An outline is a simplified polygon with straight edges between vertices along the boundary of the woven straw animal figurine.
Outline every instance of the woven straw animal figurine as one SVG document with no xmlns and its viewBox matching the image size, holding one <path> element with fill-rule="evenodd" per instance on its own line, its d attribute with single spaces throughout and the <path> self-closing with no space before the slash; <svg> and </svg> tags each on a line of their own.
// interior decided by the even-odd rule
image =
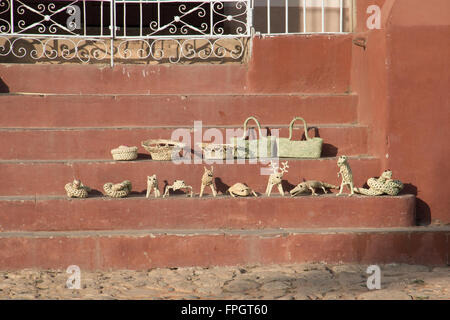
<svg viewBox="0 0 450 320">
<path fill-rule="evenodd" d="M 213 197 L 216 197 L 217 193 L 213 182 L 213 167 L 212 165 L 210 170 L 208 170 L 205 166 L 204 169 L 204 173 L 202 177 L 201 184 L 201 188 L 200 192 L 199 197 L 202 197 L 205 187 L 208 186 L 210 187 L 213 194 Z"/>
<path fill-rule="evenodd" d="M 327 189 L 339 189 L 339 187 L 337 186 L 326 183 L 319 181 L 309 180 L 311 181 L 305 181 L 299 184 L 293 189 L 290 192 L 291 196 L 295 196 L 302 193 L 311 192 L 313 196 L 317 196 L 316 189 L 321 189 L 325 192 L 323 193 L 328 193 Z"/>
<path fill-rule="evenodd" d="M 187 193 L 187 196 L 193 197 L 193 190 L 192 186 L 187 186 L 183 180 L 175 180 L 173 184 L 167 186 L 163 195 L 163 199 L 164 198 L 167 196 L 169 196 L 169 190 L 173 190 L 174 191 L 182 189 L 186 190 L 187 189 L 191 190 L 190 191 L 190 193 Z"/>
<path fill-rule="evenodd" d="M 127 196 L 130 194 L 132 187 L 130 180 L 126 180 L 118 184 L 108 183 L 104 184 L 103 188 L 105 192 L 106 195 L 113 198 L 122 198 Z"/>
<path fill-rule="evenodd" d="M 92 191 L 91 190 L 88 186 L 84 186 L 80 180 L 75 180 L 72 182 L 70 182 L 65 185 L 65 189 L 68 197 L 75 198 L 87 198 L 88 196 L 88 192 Z"/>
<path fill-rule="evenodd" d="M 354 195 L 354 188 L 352 171 L 348 162 L 348 160 L 347 156 L 343 155 L 344 156 L 340 156 L 338 160 L 337 165 L 340 169 L 338 173 L 338 177 L 342 177 L 342 181 L 340 186 L 340 190 L 338 194 L 335 195 L 338 196 L 342 195 L 343 189 L 346 184 L 349 187 L 350 191 L 349 197 Z"/>
<path fill-rule="evenodd" d="M 369 189 L 365 188 L 354 188 L 355 192 L 361 194 L 371 196 L 377 196 L 385 194 L 395 196 L 402 190 L 404 186 L 402 182 L 398 180 L 392 180 L 392 171 L 388 169 L 388 170 L 384 171 L 381 176 L 377 179 L 378 178 L 369 178 L 367 182 Z"/>
<path fill-rule="evenodd" d="M 276 185 L 281 195 L 284 196 L 284 191 L 282 185 L 282 179 L 285 172 L 288 172 L 287 168 L 289 168 L 288 163 L 288 161 L 282 163 L 283 168 L 279 168 L 277 164 L 271 161 L 270 166 L 273 170 L 273 175 L 272 173 L 269 177 L 268 182 L 266 190 L 266 194 L 269 198 L 271 193 L 272 188 Z"/>
<path fill-rule="evenodd" d="M 251 195 L 249 194 L 253 194 L 256 198 L 257 197 L 259 196 L 250 188 L 246 185 L 242 183 L 236 183 L 227 190 L 227 192 L 229 192 L 232 197 L 240 196 L 245 197 Z"/>
<path fill-rule="evenodd" d="M 151 176 L 147 176 L 147 189 L 146 198 L 149 198 L 152 191 L 154 192 L 155 199 L 156 198 L 160 197 L 160 192 L 158 188 L 158 183 L 157 179 L 156 174 L 155 174 Z"/>
</svg>

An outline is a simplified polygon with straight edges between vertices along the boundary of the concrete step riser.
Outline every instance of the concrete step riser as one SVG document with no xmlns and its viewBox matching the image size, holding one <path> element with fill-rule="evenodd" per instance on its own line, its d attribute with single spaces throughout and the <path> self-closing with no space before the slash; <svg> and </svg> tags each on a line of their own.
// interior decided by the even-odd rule
<svg viewBox="0 0 450 320">
<path fill-rule="evenodd" d="M 321 262 L 330 263 L 354 263 L 369 264 L 400 263 L 434 265 L 448 265 L 449 239 L 449 231 L 424 232 L 416 231 L 391 232 L 387 231 L 359 232 L 355 230 L 341 233 L 285 233 L 279 232 L 272 235 L 244 234 L 224 234 L 220 232 L 209 234 L 194 233 L 188 234 L 143 234 L 135 236 L 125 234 L 96 236 L 95 234 L 83 236 L 67 235 L 57 236 L 49 234 L 36 237 L 16 236 L 0 238 L 0 270 L 28 268 L 49 269 L 64 269 L 71 265 L 77 265 L 83 270 L 130 269 L 143 270 L 155 267 L 168 267 L 261 264 Z"/>
<path fill-rule="evenodd" d="M 203 141 L 205 136 L 205 143 L 215 139 L 215 143 L 229 143 L 229 139 L 233 136 L 242 136 L 243 130 L 238 131 L 239 127 L 233 128 L 212 128 L 205 127 L 201 129 L 196 129 L 198 133 L 194 133 L 192 128 L 187 128 L 183 131 L 177 128 L 141 128 L 73 130 L 2 130 L 0 136 L 0 159 L 5 160 L 19 159 L 24 160 L 53 160 L 76 159 L 112 159 L 110 150 L 116 148 L 120 145 L 138 146 L 138 151 L 145 158 L 150 158 L 149 153 L 141 146 L 141 142 L 150 139 L 174 139 L 178 141 L 180 136 L 190 146 L 188 150 L 192 150 L 201 157 L 202 150 L 196 144 Z M 320 136 L 324 141 L 322 149 L 322 157 L 332 157 L 338 155 L 356 155 L 367 154 L 367 127 L 345 126 L 341 127 L 313 127 L 309 130 L 308 137 Z M 275 135 L 277 129 L 280 137 L 289 137 L 289 129 L 285 128 L 269 127 Z M 304 128 L 294 128 L 293 140 L 301 140 Z M 222 140 L 217 135 L 217 129 L 219 129 Z M 209 133 L 214 134 L 213 139 L 208 138 Z M 253 131 L 255 139 L 258 134 Z"/>
<path fill-rule="evenodd" d="M 173 93 L 177 94 L 208 93 L 288 93 L 302 92 L 313 93 L 343 93 L 349 91 L 352 41 L 352 35 L 321 35 L 311 36 L 294 35 L 283 37 L 253 38 L 252 55 L 248 65 L 156 65 L 119 65 L 114 68 L 85 65 L 0 65 L 0 75 L 4 84 L 2 90 L 12 92 L 85 93 L 145 93 Z"/>
<path fill-rule="evenodd" d="M 288 195 L 284 198 L 279 197 L 243 198 L 236 199 L 229 197 L 212 198 L 208 187 L 203 198 L 186 198 L 177 195 L 167 199 L 147 199 L 143 197 L 118 200 L 114 199 L 92 198 L 85 200 L 52 199 L 28 200 L 0 200 L 0 218 L 2 231 L 56 231 L 164 229 L 253 229 L 276 228 L 349 228 L 406 227 L 415 225 L 415 198 L 411 195 L 396 197 L 338 197 L 331 195 L 314 197 L 306 196 L 292 198 Z"/>
<path fill-rule="evenodd" d="M 284 95 L 206 95 L 190 96 L 176 95 L 108 96 L 70 95 L 52 96 L 6 95 L 0 97 L 0 127 L 90 127 L 113 126 L 167 126 L 192 125 L 193 121 L 201 121 L 205 125 L 217 126 L 226 125 L 241 125 L 246 118 L 251 115 L 255 115 L 262 125 L 269 124 L 288 125 L 294 116 L 301 116 L 309 123 L 321 124 L 338 123 L 356 123 L 358 97 L 354 95 L 294 96 Z"/>
<path fill-rule="evenodd" d="M 192 185 L 198 194 L 200 188 L 201 180 L 206 164 L 182 164 L 176 165 L 169 161 L 100 162 L 40 162 L 0 163 L 0 170 L 3 181 L 9 181 L 0 185 L 0 195 L 65 195 L 64 185 L 75 178 L 81 179 L 84 184 L 103 192 L 103 185 L 107 182 L 120 182 L 124 180 L 130 180 L 135 191 L 143 192 L 146 188 L 147 175 L 157 174 L 161 191 L 164 185 L 164 179 L 171 185 L 175 179 L 183 179 L 188 185 Z M 246 183 L 257 192 L 264 193 L 267 185 L 268 175 L 261 175 L 261 168 L 268 167 L 259 162 L 254 164 L 213 164 L 216 187 L 223 193 L 232 185 L 238 182 Z M 305 179 L 310 180 L 321 180 L 332 184 L 339 185 L 341 180 L 337 178 L 338 168 L 336 164 L 337 158 L 329 158 L 318 160 L 303 160 L 289 161 L 289 168 L 283 179 L 288 190 Z M 368 178 L 380 175 L 379 159 L 370 158 L 350 158 L 349 162 L 353 171 L 355 186 L 362 186 Z"/>
</svg>

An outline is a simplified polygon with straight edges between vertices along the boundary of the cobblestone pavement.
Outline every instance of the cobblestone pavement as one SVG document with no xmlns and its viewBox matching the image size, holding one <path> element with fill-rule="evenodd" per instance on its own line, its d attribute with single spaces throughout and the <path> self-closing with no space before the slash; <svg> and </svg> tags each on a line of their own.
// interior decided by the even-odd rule
<svg viewBox="0 0 450 320">
<path fill-rule="evenodd" d="M 66 289 L 66 281 L 70 275 L 64 270 L 53 270 L 39 271 L 27 269 L 13 272 L 0 271 L 0 299 L 244 299 L 406 299 L 441 299 L 450 300 L 450 267 L 433 268 L 424 266 L 401 265 L 393 264 L 381 266 L 381 290 L 368 290 L 366 283 L 369 276 L 366 272 L 367 266 L 355 265 L 296 264 L 298 265 L 275 265 L 232 267 L 219 267 L 203 268 L 199 267 L 179 268 L 162 268 L 140 271 L 81 272 L 81 289 Z"/>
</svg>

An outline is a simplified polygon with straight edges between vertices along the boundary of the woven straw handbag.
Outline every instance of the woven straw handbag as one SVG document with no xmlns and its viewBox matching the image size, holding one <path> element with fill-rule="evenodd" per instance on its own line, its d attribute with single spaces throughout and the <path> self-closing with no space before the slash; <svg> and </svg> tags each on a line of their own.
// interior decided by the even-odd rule
<svg viewBox="0 0 450 320">
<path fill-rule="evenodd" d="M 291 122 L 289 126 L 289 138 L 279 138 L 278 147 L 278 156 L 281 158 L 320 158 L 322 149 L 323 139 L 318 137 L 310 138 L 308 135 L 308 128 L 306 123 L 304 119 L 300 117 L 295 117 Z M 302 120 L 304 125 L 304 129 L 306 140 L 298 140 L 296 141 L 292 140 L 293 130 L 293 125 L 296 120 Z"/>
<path fill-rule="evenodd" d="M 243 137 L 235 137 L 231 139 L 231 143 L 236 149 L 236 153 L 235 157 L 240 159 L 245 158 L 264 158 L 272 156 L 272 146 L 271 139 L 263 136 L 261 131 L 261 127 L 258 121 L 255 117 L 251 116 L 246 119 L 243 126 L 244 132 Z M 247 123 L 252 119 L 256 124 L 258 128 L 259 135 L 259 139 L 246 139 L 247 135 Z"/>
<path fill-rule="evenodd" d="M 114 160 L 123 161 L 135 160 L 138 156 L 137 152 L 138 148 L 136 146 L 132 147 L 123 146 L 119 146 L 118 148 L 111 150 L 111 154 L 112 154 Z"/>
<path fill-rule="evenodd" d="M 153 160 L 172 160 L 173 155 L 179 153 L 185 146 L 185 144 L 176 141 L 161 139 L 150 139 L 142 142 L 142 146 L 149 152 Z"/>
</svg>

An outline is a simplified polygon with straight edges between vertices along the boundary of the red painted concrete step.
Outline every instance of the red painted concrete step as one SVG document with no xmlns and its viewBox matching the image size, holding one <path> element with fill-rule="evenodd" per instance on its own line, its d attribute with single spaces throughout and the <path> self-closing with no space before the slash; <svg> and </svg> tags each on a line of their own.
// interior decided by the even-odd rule
<svg viewBox="0 0 450 320">
<path fill-rule="evenodd" d="M 72 232 L 0 233 L 0 270 L 7 270 L 27 268 L 48 269 L 65 269 L 70 265 L 77 265 L 83 270 L 129 269 L 143 270 L 155 267 L 206 266 L 225 265 L 303 263 L 310 262 L 375 264 L 392 263 L 400 263 L 434 265 L 448 265 L 450 228 L 411 227 L 405 228 L 353 229 L 333 229 L 313 230 L 309 229 L 247 230 L 153 230 L 131 231 L 94 231 Z"/>
<path fill-rule="evenodd" d="M 84 184 L 102 192 L 104 183 L 109 182 L 120 182 L 124 180 L 130 180 L 136 192 L 145 192 L 147 175 L 157 174 L 161 191 L 164 186 L 165 179 L 171 185 L 175 179 L 182 179 L 198 193 L 200 189 L 201 180 L 204 170 L 205 163 L 192 164 L 175 164 L 170 161 L 161 161 L 143 160 L 127 162 L 97 161 L 91 161 L 0 161 L 0 175 L 5 183 L 0 184 L 0 195 L 4 196 L 27 195 L 65 195 L 64 185 L 75 178 L 81 179 Z M 250 163 L 244 164 L 237 163 L 231 164 L 214 164 L 215 183 L 219 191 L 224 192 L 230 186 L 238 182 L 246 183 L 257 192 L 263 193 L 267 187 L 268 175 L 262 175 L 261 169 L 267 167 L 267 163 L 256 162 Z M 314 160 L 289 160 L 289 170 L 284 177 L 286 190 L 290 190 L 304 178 L 308 180 L 319 180 L 338 185 L 340 181 L 337 177 L 338 168 L 336 164 L 337 157 Z M 352 168 L 356 187 L 361 186 L 371 177 L 378 176 L 382 170 L 379 159 L 370 157 L 350 157 L 349 162 Z"/>
<path fill-rule="evenodd" d="M 142 141 L 161 138 L 179 140 L 179 137 L 185 135 L 176 127 L 162 127 L 138 128 L 129 127 L 125 128 L 101 128 L 79 129 L 0 129 L 0 160 L 53 160 L 76 159 L 112 159 L 110 150 L 116 148 L 120 145 L 139 146 L 138 152 L 149 156 L 148 152 L 140 145 Z M 322 150 L 322 157 L 341 155 L 354 155 L 367 154 L 367 127 L 348 125 L 312 126 L 308 133 L 310 137 L 319 136 L 325 140 Z M 206 141 L 214 141 L 218 143 L 224 143 L 232 136 L 242 136 L 244 131 L 240 127 L 212 128 L 209 133 L 216 135 L 217 129 L 222 133 L 221 140 L 217 137 L 210 138 L 207 126 L 194 133 L 192 128 L 186 128 L 185 132 L 191 137 L 189 142 L 184 138 L 183 142 L 190 144 L 189 150 L 195 149 L 201 155 L 201 149 L 197 149 L 197 142 Z M 270 125 L 269 130 L 279 130 L 279 137 L 289 137 L 289 129 Z M 293 138 L 297 140 L 302 139 L 304 128 L 295 128 Z"/>
<path fill-rule="evenodd" d="M 293 35 L 284 37 L 275 37 L 253 38 L 252 55 L 246 65 L 132 65 L 117 65 L 113 68 L 90 65 L 5 65 L 0 65 L 0 77 L 3 83 L 1 87 L 3 92 L 67 93 L 124 93 L 128 94 L 135 93 L 149 94 L 160 93 L 190 94 L 197 93 L 296 93 L 300 92 L 311 93 L 343 93 L 349 91 L 351 65 L 352 35 Z"/>
<path fill-rule="evenodd" d="M 248 116 L 253 115 L 264 125 L 271 124 L 288 125 L 294 116 L 302 116 L 309 123 L 333 124 L 338 123 L 355 123 L 357 119 L 357 112 L 358 96 L 349 94 L 299 95 L 240 95 L 236 94 L 194 95 L 186 95 L 176 94 L 174 95 L 17 95 L 0 95 L 0 127 L 101 127 L 124 126 L 180 126 L 193 125 L 193 121 L 202 121 L 203 125 L 218 126 L 241 125 Z"/>
<path fill-rule="evenodd" d="M 280 196 L 251 198 L 234 198 L 227 196 L 196 198 L 187 198 L 181 195 L 174 195 L 168 198 L 147 199 L 143 196 L 120 199 L 112 199 L 104 197 L 81 199 L 34 197 L 10 199 L 0 198 L 0 231 L 50 231 L 166 229 L 254 229 L 277 228 L 333 228 L 344 227 L 348 228 L 405 227 L 415 225 L 415 197 L 411 195 L 392 197 L 366 197 L 362 196 L 338 197 L 334 195 L 287 197 Z"/>
</svg>

